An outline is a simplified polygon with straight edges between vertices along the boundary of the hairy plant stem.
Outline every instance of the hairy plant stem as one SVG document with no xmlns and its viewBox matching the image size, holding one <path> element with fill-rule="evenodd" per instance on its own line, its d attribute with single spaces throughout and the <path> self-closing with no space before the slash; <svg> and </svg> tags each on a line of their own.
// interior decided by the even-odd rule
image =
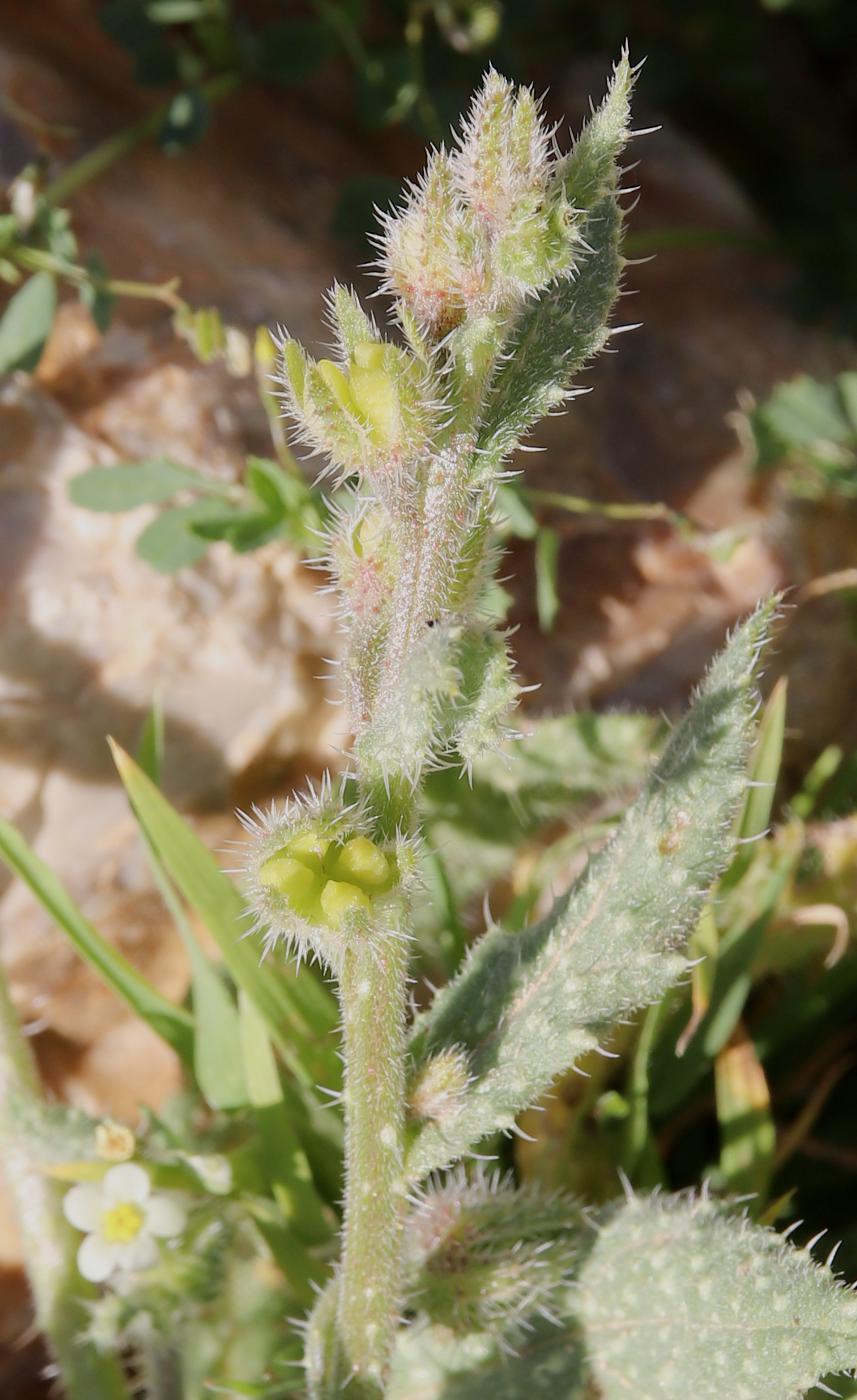
<svg viewBox="0 0 857 1400">
<path fill-rule="evenodd" d="M 24 1256 L 34 1307 L 36 1324 L 46 1340 L 59 1371 L 63 1393 L 68 1400 L 129 1400 L 122 1370 L 116 1358 L 101 1355 L 81 1337 L 87 1325 L 86 1301 L 93 1293 L 75 1271 L 75 1236 L 63 1217 L 58 1187 L 41 1172 L 27 1141 L 26 1121 L 40 1110 L 41 1092 L 35 1061 L 21 1032 L 4 978 L 0 972 L 0 1148 L 3 1170 L 19 1223 Z"/>
<path fill-rule="evenodd" d="M 340 974 L 345 1060 L 346 1159 L 347 1170 L 343 1251 L 338 1304 L 338 1330 L 346 1372 L 352 1376 L 348 1394 L 360 1400 L 381 1396 L 400 1304 L 401 1244 L 403 1189 L 407 943 L 395 930 L 380 946 L 347 949 Z"/>
<path fill-rule="evenodd" d="M 369 1400 L 381 1395 L 400 1306 L 406 1077 L 407 947 L 405 923 L 368 949 L 348 948 L 339 976 L 344 1030 L 347 1183 L 342 1264 L 338 1295 L 338 1329 L 342 1364 L 350 1380 L 349 1394 Z M 382 683 L 373 708 L 376 714 L 388 695 L 401 690 L 406 667 L 429 621 L 446 613 L 468 535 L 468 478 L 472 462 L 472 441 L 458 437 L 436 453 L 419 494 L 415 518 L 402 553 L 393 611 L 395 620 L 387 644 Z M 380 838 L 388 840 L 414 826 L 418 777 L 395 772 L 360 783 Z M 426 554 L 444 551 L 450 567 L 445 575 L 429 567 Z"/>
</svg>

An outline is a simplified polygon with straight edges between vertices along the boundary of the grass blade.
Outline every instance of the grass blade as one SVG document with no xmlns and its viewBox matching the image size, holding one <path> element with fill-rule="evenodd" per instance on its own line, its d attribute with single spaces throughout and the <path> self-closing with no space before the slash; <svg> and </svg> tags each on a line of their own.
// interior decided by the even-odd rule
<svg viewBox="0 0 857 1400">
<path fill-rule="evenodd" d="M 276 969 L 261 964 L 257 943 L 243 937 L 246 930 L 246 909 L 240 894 L 213 856 L 134 761 L 118 745 L 112 744 L 114 759 L 138 821 L 172 881 L 209 930 L 236 985 L 247 993 L 262 1015 L 292 1072 L 305 1083 L 337 1085 L 342 1071 L 329 1032 L 339 1023 L 335 1003 L 331 995 L 308 972 L 299 976 L 290 966 Z"/>
<path fill-rule="evenodd" d="M 12 825 L 0 819 L 0 856 L 14 873 L 24 880 L 42 906 L 68 938 L 78 953 L 127 1004 L 141 1018 L 174 1049 L 186 1064 L 191 1064 L 193 1056 L 193 1019 L 186 1010 L 169 1002 L 89 923 L 51 869 L 41 860 Z"/>
</svg>

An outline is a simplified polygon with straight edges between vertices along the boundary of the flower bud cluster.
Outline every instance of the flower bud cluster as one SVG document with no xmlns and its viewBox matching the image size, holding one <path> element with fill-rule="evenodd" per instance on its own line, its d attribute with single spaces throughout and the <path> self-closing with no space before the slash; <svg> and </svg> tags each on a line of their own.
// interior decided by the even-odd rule
<svg viewBox="0 0 857 1400">
<path fill-rule="evenodd" d="M 268 946 L 285 941 L 300 957 L 315 956 L 336 971 L 349 940 L 358 939 L 370 946 L 385 935 L 396 936 L 394 911 L 401 891 L 412 881 L 416 856 L 409 842 L 399 838 L 383 846 L 368 836 L 366 824 L 355 808 L 340 809 L 326 787 L 320 794 L 241 817 L 252 839 L 247 868 L 251 907 Z"/>
<path fill-rule="evenodd" d="M 503 635 L 479 615 L 494 561 L 494 490 L 504 457 L 535 417 L 566 398 L 571 311 L 566 306 L 568 289 L 583 285 L 582 314 L 596 317 L 596 330 L 581 331 L 585 348 L 596 345 L 617 287 L 619 261 L 615 247 L 596 268 L 595 246 L 615 226 L 615 159 L 627 136 L 627 95 L 633 75 L 624 55 L 607 98 L 568 154 L 561 156 L 535 96 L 489 70 L 453 149 L 436 150 L 401 210 L 382 217 L 381 268 L 405 344 L 385 340 L 352 291 L 335 285 L 328 307 L 336 342 L 333 358 L 314 358 L 291 338 L 282 345 L 282 377 L 287 404 L 310 448 L 325 455 L 343 490 L 334 510 L 323 563 L 332 573 L 348 638 L 342 667 L 354 738 L 352 757 L 362 789 L 376 809 L 392 783 L 414 788 L 430 765 L 458 761 L 468 772 L 479 755 L 508 736 L 505 720 L 519 695 Z M 306 908 L 290 889 L 289 908 L 320 929 L 320 894 L 313 886 Z M 536 336 L 522 329 L 536 313 L 542 329 Z M 277 891 L 258 895 L 271 904 Z"/>
<path fill-rule="evenodd" d="M 466 320 L 508 316 L 525 297 L 545 287 L 553 278 L 572 272 L 578 243 L 575 212 L 567 199 L 562 179 L 557 177 L 557 157 L 551 129 L 544 123 L 537 100 L 530 89 L 518 88 L 490 69 L 452 152 L 435 151 L 423 176 L 411 189 L 405 209 L 385 218 L 381 242 L 382 264 L 388 287 L 414 316 L 430 341 L 436 343 Z"/>
<path fill-rule="evenodd" d="M 293 339 L 284 340 L 282 382 L 289 407 L 310 449 L 325 455 L 340 480 L 356 473 L 369 479 L 381 492 L 423 457 L 438 423 L 437 391 L 427 367 L 406 350 L 381 338 L 373 321 L 365 315 L 351 290 L 336 286 L 331 294 L 329 308 L 339 352 L 337 359 L 314 359 Z"/>
</svg>

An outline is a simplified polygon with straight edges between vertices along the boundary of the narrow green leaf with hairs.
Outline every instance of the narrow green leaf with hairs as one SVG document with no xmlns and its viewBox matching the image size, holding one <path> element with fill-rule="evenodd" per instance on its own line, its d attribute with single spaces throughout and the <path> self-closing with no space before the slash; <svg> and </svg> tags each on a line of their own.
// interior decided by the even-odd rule
<svg viewBox="0 0 857 1400">
<path fill-rule="evenodd" d="M 410 1154 L 409 1174 L 416 1178 L 457 1158 L 491 1132 L 512 1127 L 515 1116 L 549 1086 L 555 1076 L 597 1045 L 605 1028 L 632 1009 L 656 1001 L 686 968 L 683 946 L 698 919 L 713 881 L 721 874 L 733 852 L 733 822 L 744 795 L 756 704 L 755 667 L 774 609 L 767 603 L 740 627 L 710 669 L 687 716 L 676 729 L 652 775 L 609 843 L 591 860 L 584 875 L 541 922 L 519 934 L 495 927 L 477 944 L 463 968 L 417 1024 L 414 1051 L 418 1063 L 457 1046 L 466 1052 L 471 1081 L 455 1112 L 416 1131 Z"/>
</svg>

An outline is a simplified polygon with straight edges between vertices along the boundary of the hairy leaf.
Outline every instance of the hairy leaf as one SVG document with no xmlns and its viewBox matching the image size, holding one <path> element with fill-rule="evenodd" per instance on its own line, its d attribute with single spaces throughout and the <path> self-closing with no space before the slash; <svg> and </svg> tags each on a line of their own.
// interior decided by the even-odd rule
<svg viewBox="0 0 857 1400">
<path fill-rule="evenodd" d="M 798 1400 L 823 1376 L 853 1367 L 857 1361 L 857 1298 L 839 1286 L 828 1268 L 820 1268 L 806 1251 L 789 1246 L 776 1232 L 750 1224 L 727 1208 L 703 1197 L 676 1196 L 633 1199 L 610 1212 L 580 1273 L 576 1309 L 583 1326 L 589 1360 L 603 1400 L 622 1400 L 631 1394 L 657 1400 Z"/>
<path fill-rule="evenodd" d="M 522 1400 L 586 1400 L 582 1347 L 576 1334 L 540 1319 L 512 1356 L 503 1350 L 489 1334 L 479 1332 L 457 1340 L 445 1328 L 436 1327 L 415 1328 L 401 1332 L 393 1359 L 393 1370 L 387 1393 L 389 1400 Z"/>
<path fill-rule="evenodd" d="M 539 419 L 565 400 L 575 374 L 604 347 L 609 334 L 606 322 L 618 291 L 622 262 L 619 250 L 623 221 L 616 195 L 610 194 L 601 199 L 586 224 L 586 237 L 592 251 L 582 258 L 575 277 L 558 281 L 524 313 L 507 342 L 504 358 L 489 394 L 479 434 L 479 444 L 490 462 L 500 462 Z"/>
<path fill-rule="evenodd" d="M 564 163 L 561 175 L 567 195 L 577 209 L 591 210 L 604 195 L 612 190 L 616 176 L 616 164 L 629 138 L 630 102 L 636 72 L 625 49 L 616 65 L 605 97 L 577 138 Z"/>
<path fill-rule="evenodd" d="M 416 1024 L 415 1054 L 418 1061 L 458 1045 L 468 1052 L 471 1083 L 455 1116 L 423 1128 L 411 1148 L 410 1173 L 416 1178 L 455 1159 L 492 1131 L 511 1128 L 515 1115 L 547 1088 L 556 1075 L 597 1044 L 603 1031 L 630 1009 L 656 1001 L 687 967 L 681 948 L 698 919 L 711 885 L 725 867 L 733 850 L 733 823 L 744 792 L 756 697 L 753 671 L 773 611 L 767 604 L 746 621 L 713 664 L 688 715 L 676 729 L 650 779 L 607 846 L 591 860 L 584 875 L 541 922 L 519 934 L 496 927 L 478 943 L 458 976 L 439 994 L 431 1010 Z"/>
</svg>

